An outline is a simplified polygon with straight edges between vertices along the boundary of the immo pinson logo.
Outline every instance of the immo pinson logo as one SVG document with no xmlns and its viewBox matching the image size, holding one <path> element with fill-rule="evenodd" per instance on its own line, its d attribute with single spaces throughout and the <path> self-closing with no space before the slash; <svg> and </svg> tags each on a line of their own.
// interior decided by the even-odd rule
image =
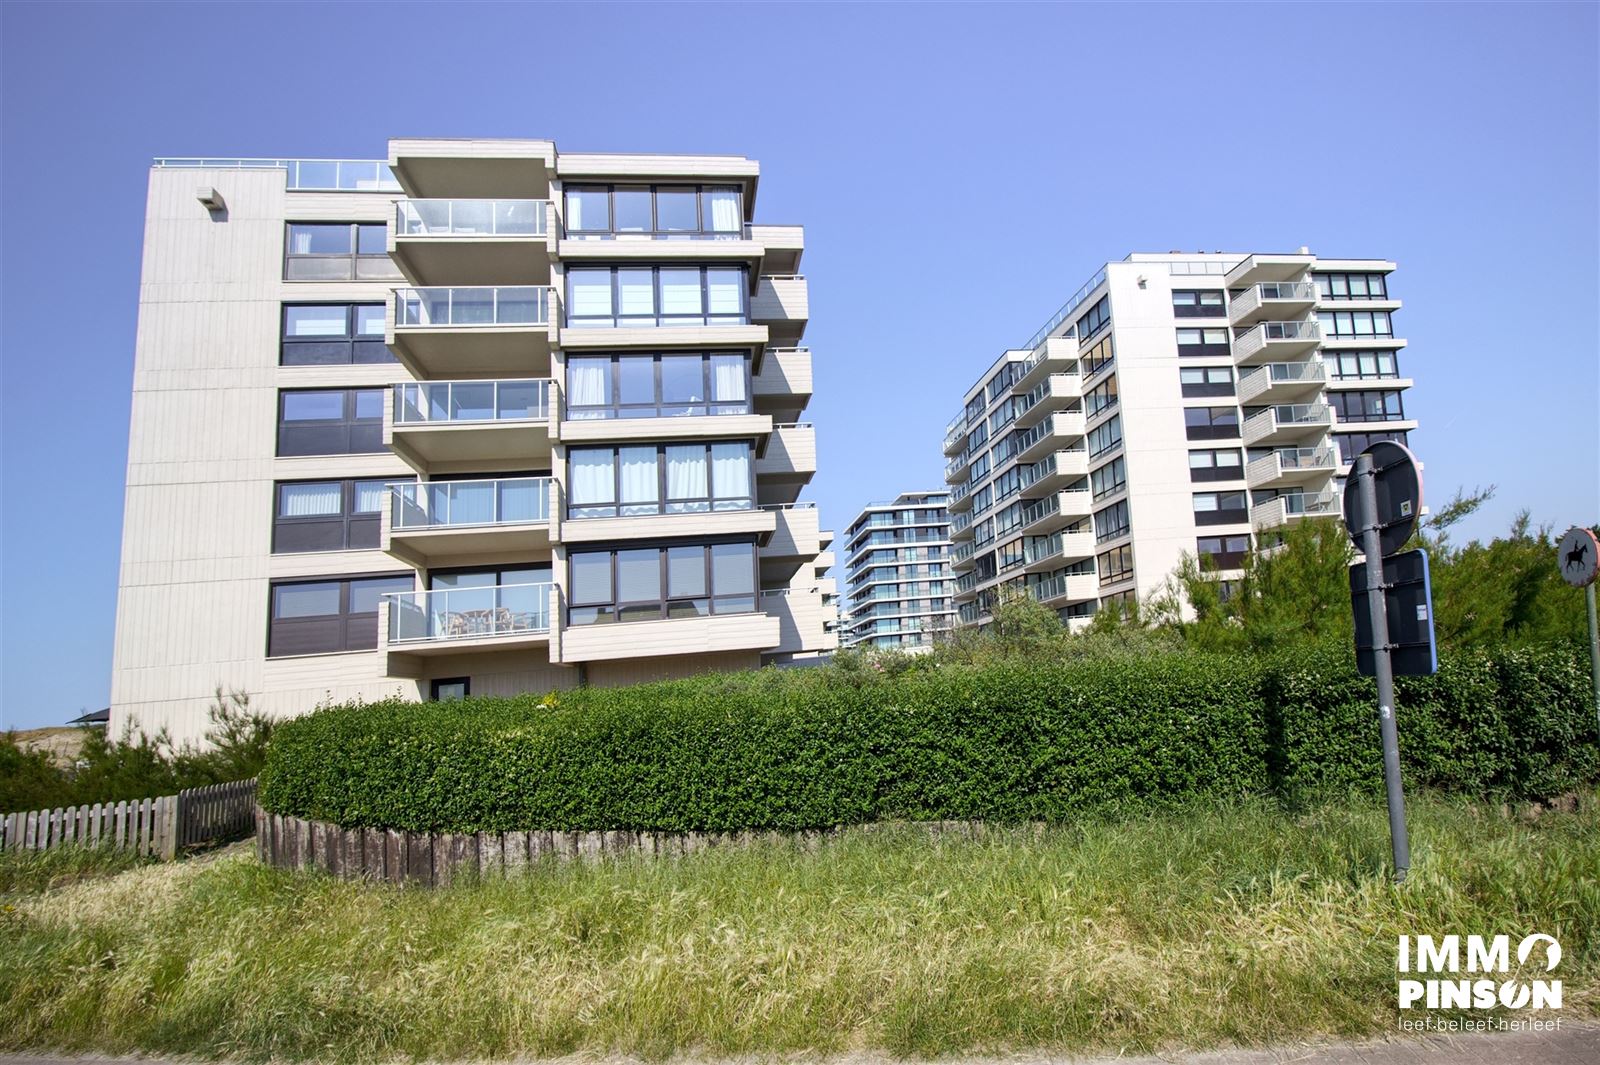
<svg viewBox="0 0 1600 1065">
<path fill-rule="evenodd" d="M 1562 982 L 1558 979 L 1523 979 L 1525 968 L 1537 971 L 1540 960 L 1534 952 L 1543 945 L 1543 973 L 1553 972 L 1561 961 L 1562 949 L 1554 937 L 1537 932 L 1522 939 L 1515 948 L 1516 979 L 1512 979 L 1511 945 L 1510 936 L 1446 935 L 1436 940 L 1428 935 L 1398 937 L 1398 1004 L 1401 1009 L 1491 1009 L 1498 1006 L 1513 1009 L 1559 1009 L 1562 1005 Z"/>
</svg>

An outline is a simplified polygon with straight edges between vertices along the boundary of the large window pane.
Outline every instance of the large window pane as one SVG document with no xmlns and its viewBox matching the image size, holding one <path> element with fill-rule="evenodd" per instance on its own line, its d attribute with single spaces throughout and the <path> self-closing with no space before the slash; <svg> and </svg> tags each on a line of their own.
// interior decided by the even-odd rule
<svg viewBox="0 0 1600 1065">
<path fill-rule="evenodd" d="M 573 604 L 602 604 L 612 602 L 611 573 L 611 557 L 609 551 L 573 553 L 570 557 L 570 568 L 572 584 L 571 593 Z"/>
<path fill-rule="evenodd" d="M 696 546 L 667 548 L 668 596 L 674 599 L 701 597 L 707 595 L 705 557 L 704 547 Z"/>
<path fill-rule="evenodd" d="M 736 268 L 709 268 L 707 272 L 708 314 L 723 316 L 742 316 L 744 312 L 744 270 Z"/>
<path fill-rule="evenodd" d="M 745 368 L 746 360 L 744 355 L 714 355 L 709 358 L 713 400 L 720 404 L 728 404 L 728 409 L 719 409 L 715 413 L 737 413 L 746 408 L 748 396 Z"/>
<path fill-rule="evenodd" d="M 707 455 L 704 444 L 667 446 L 665 455 L 668 505 L 666 509 L 669 513 L 699 512 L 709 509 Z"/>
<path fill-rule="evenodd" d="M 704 361 L 699 355 L 689 356 L 663 356 L 660 361 L 661 383 L 661 399 L 663 406 L 673 408 L 662 412 L 668 414 L 705 414 L 704 399 Z"/>
<path fill-rule="evenodd" d="M 619 449 L 618 459 L 621 476 L 621 514 L 627 515 L 659 513 L 659 488 L 657 450 L 653 447 L 626 447 Z"/>
<path fill-rule="evenodd" d="M 743 509 L 750 506 L 751 487 L 750 464 L 751 448 L 747 443 L 718 443 L 712 445 L 712 474 L 713 494 L 715 498 L 714 509 Z"/>
<path fill-rule="evenodd" d="M 414 587 L 414 579 L 408 575 L 403 577 L 388 577 L 354 580 L 350 581 L 350 614 L 374 613 L 378 610 L 384 594 L 389 593 L 413 591 Z"/>
<path fill-rule="evenodd" d="M 617 270 L 618 300 L 618 315 L 623 317 L 644 316 L 655 316 L 654 278 L 651 269 L 628 268 Z"/>
<path fill-rule="evenodd" d="M 384 391 L 375 389 L 364 389 L 355 391 L 355 415 L 356 419 L 381 420 L 383 416 L 383 408 L 385 395 Z"/>
<path fill-rule="evenodd" d="M 285 335 L 291 337 L 334 336 L 341 337 L 348 335 L 348 307 L 344 305 L 313 306 L 289 306 L 285 308 Z M 382 319 L 380 310 L 380 333 Z"/>
<path fill-rule="evenodd" d="M 657 191 L 656 197 L 657 231 L 665 233 L 695 231 L 699 229 L 698 212 L 698 196 L 695 187 L 683 188 L 662 188 Z"/>
<path fill-rule="evenodd" d="M 375 336 L 382 337 L 385 332 L 385 307 L 381 304 L 364 305 L 356 305 L 356 336 Z"/>
<path fill-rule="evenodd" d="M 712 593 L 719 597 L 734 595 L 752 595 L 755 589 L 754 566 L 754 551 L 751 544 L 715 544 L 711 546 Z"/>
<path fill-rule="evenodd" d="M 659 602 L 661 598 L 660 569 L 659 552 L 656 548 L 622 550 L 616 553 L 617 567 L 617 602 Z"/>
<path fill-rule="evenodd" d="M 609 406 L 612 401 L 611 376 L 611 360 L 607 358 L 570 358 L 567 363 L 568 407 L 596 407 Z"/>
<path fill-rule="evenodd" d="M 279 619 L 339 615 L 340 585 L 337 581 L 308 583 L 281 585 L 274 588 L 273 617 Z"/>
<path fill-rule="evenodd" d="M 715 188 L 706 191 L 705 225 L 707 229 L 721 233 L 742 233 L 743 224 L 740 194 L 737 188 Z"/>
<path fill-rule="evenodd" d="M 582 508 L 603 505 L 604 512 L 609 512 L 615 502 L 614 454 L 609 448 L 594 449 L 571 449 L 569 462 L 570 478 L 569 488 L 575 516 L 592 516 L 584 513 Z"/>
<path fill-rule="evenodd" d="M 662 268 L 660 272 L 661 284 L 661 314 L 663 318 L 680 317 L 691 317 L 697 320 L 702 316 L 700 281 L 700 271 L 696 269 Z"/>
<path fill-rule="evenodd" d="M 289 228 L 289 250 L 292 255 L 324 254 L 335 255 L 348 255 L 351 251 L 351 226 L 344 223 L 325 224 L 291 224 Z"/>
<path fill-rule="evenodd" d="M 302 391 L 298 392 L 284 392 L 283 397 L 283 421 L 338 420 L 344 417 L 345 392 L 339 391 Z"/>
<path fill-rule="evenodd" d="M 605 232 L 610 230 L 609 209 L 609 190 L 602 189 L 567 189 L 566 194 L 566 224 L 569 232 Z"/>
<path fill-rule="evenodd" d="M 382 224 L 362 224 L 357 226 L 358 235 L 357 242 L 357 253 L 363 255 L 387 255 L 386 240 L 386 226 Z"/>
<path fill-rule="evenodd" d="M 620 233 L 647 233 L 652 229 L 650 189 L 646 188 L 617 188 L 613 194 L 613 206 L 615 217 L 615 230 Z"/>
<path fill-rule="evenodd" d="M 611 284 L 611 274 L 609 270 L 592 270 L 568 269 L 569 315 L 573 317 L 609 317 L 612 313 Z"/>
<path fill-rule="evenodd" d="M 341 515 L 343 503 L 343 491 L 341 482 L 318 482 L 314 483 L 283 484 L 279 486 L 278 517 L 300 517 Z"/>
<path fill-rule="evenodd" d="M 618 360 L 618 376 L 620 401 L 624 406 L 649 404 L 653 407 L 657 401 L 655 381 L 655 369 L 653 357 L 623 357 Z"/>
</svg>

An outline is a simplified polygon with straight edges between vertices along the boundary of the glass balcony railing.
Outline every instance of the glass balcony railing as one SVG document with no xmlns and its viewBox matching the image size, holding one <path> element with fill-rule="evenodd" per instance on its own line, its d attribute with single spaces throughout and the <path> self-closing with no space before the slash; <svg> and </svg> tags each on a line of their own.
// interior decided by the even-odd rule
<svg viewBox="0 0 1600 1065">
<path fill-rule="evenodd" d="M 550 477 L 396 484 L 392 486 L 391 528 L 396 531 L 515 524 L 547 523 L 549 519 Z"/>
<path fill-rule="evenodd" d="M 1261 335 L 1264 340 L 1319 340 L 1322 334 L 1319 324 L 1314 321 L 1270 321 L 1261 323 L 1257 328 L 1261 330 Z"/>
<path fill-rule="evenodd" d="M 547 286 L 515 286 L 511 287 L 450 287 L 400 288 L 395 290 L 395 323 L 397 327 L 434 327 L 457 328 L 500 326 L 542 326 L 550 323 L 551 289 Z"/>
<path fill-rule="evenodd" d="M 1311 301 L 1316 299 L 1317 295 L 1315 286 L 1308 282 L 1265 282 L 1258 286 L 1260 298 L 1264 300 L 1284 300 Z"/>
<path fill-rule="evenodd" d="M 1289 516 L 1332 516 L 1339 514 L 1339 499 L 1333 492 L 1314 495 L 1299 493 L 1291 493 L 1279 497 L 1284 513 Z"/>
<path fill-rule="evenodd" d="M 550 626 L 551 582 L 444 589 L 388 594 L 388 644 L 396 644 L 549 632 Z"/>
<path fill-rule="evenodd" d="M 168 157 L 154 159 L 155 168 L 208 169 L 273 169 L 287 171 L 287 191 L 398 191 L 402 188 L 385 161 L 373 160 L 206 158 L 179 158 Z"/>
<path fill-rule="evenodd" d="M 395 232 L 397 236 L 414 237 L 501 236 L 546 236 L 548 200 L 427 199 L 407 199 L 396 202 Z"/>
<path fill-rule="evenodd" d="M 394 421 L 396 425 L 439 423 L 543 420 L 549 417 L 550 380 L 546 379 L 422 382 L 406 382 L 395 385 Z"/>
</svg>

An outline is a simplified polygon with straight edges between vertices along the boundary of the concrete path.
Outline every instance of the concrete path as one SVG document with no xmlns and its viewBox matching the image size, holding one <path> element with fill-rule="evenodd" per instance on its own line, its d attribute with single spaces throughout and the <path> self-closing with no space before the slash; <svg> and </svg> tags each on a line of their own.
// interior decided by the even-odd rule
<svg viewBox="0 0 1600 1065">
<path fill-rule="evenodd" d="M 1034 1055 L 993 1058 L 947 1059 L 938 1065 L 1138 1065 L 1595 1065 L 1600 1062 L 1600 1025 L 1565 1020 L 1558 1031 L 1436 1036 L 1420 1039 L 1288 1047 L 1259 1050 L 1233 1050 L 1137 1057 L 1098 1058 Z M 184 1060 L 175 1058 L 32 1055 L 0 1055 L 0 1065 L 161 1065 Z M 904 1059 L 856 1054 L 813 1061 L 815 1065 L 917 1065 Z M 638 1065 L 631 1059 L 576 1056 L 568 1058 L 539 1059 L 537 1065 Z M 726 1060 L 717 1065 L 754 1065 L 760 1058 Z"/>
</svg>

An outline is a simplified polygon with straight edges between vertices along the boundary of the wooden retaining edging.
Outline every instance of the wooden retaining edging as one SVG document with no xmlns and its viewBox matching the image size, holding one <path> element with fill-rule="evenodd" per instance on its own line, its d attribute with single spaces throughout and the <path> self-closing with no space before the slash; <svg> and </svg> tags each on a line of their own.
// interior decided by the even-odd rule
<svg viewBox="0 0 1600 1065">
<path fill-rule="evenodd" d="M 0 815 L 0 850 L 45 850 L 70 845 L 131 850 L 140 855 L 172 860 L 181 849 L 247 835 L 252 825 L 256 791 L 255 779 L 184 790 L 175 795 Z"/>
<path fill-rule="evenodd" d="M 593 862 L 626 855 L 673 857 L 721 847 L 792 841 L 812 848 L 841 829 L 721 833 L 699 832 L 673 833 L 621 831 L 539 831 L 465 834 L 412 832 L 377 828 L 351 828 L 266 812 L 256 807 L 257 854 L 263 863 L 282 869 L 318 869 L 344 879 L 361 879 L 446 887 L 455 879 L 512 875 L 546 858 Z M 855 827 L 864 830 L 911 827 L 936 835 L 981 836 L 988 828 L 983 822 L 943 821 L 879 823 Z"/>
</svg>

